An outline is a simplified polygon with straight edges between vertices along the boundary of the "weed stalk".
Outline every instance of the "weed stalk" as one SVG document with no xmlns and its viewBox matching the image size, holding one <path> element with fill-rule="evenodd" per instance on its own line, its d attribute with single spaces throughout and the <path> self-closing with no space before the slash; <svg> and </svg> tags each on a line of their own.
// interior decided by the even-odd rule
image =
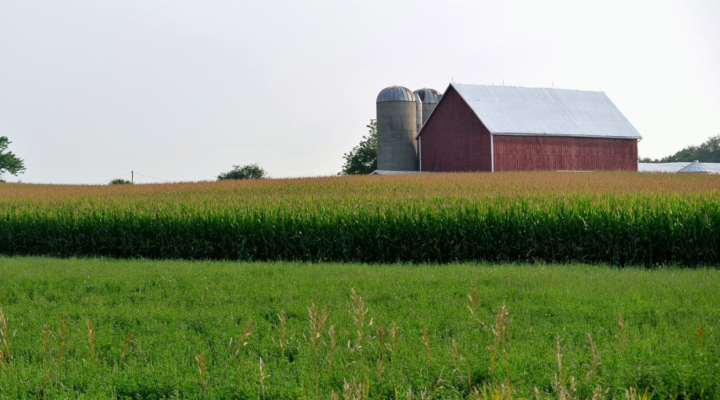
<svg viewBox="0 0 720 400">
<path fill-rule="evenodd" d="M 331 374 L 333 364 L 337 350 L 337 345 L 335 331 L 335 327 L 331 325 L 328 331 L 329 343 L 328 348 L 328 352 L 326 356 L 326 360 L 328 364 L 327 375 L 330 376 Z"/>
<path fill-rule="evenodd" d="M 311 306 L 307 307 L 309 318 L 309 324 L 310 326 L 308 339 L 311 345 L 315 359 L 315 369 L 314 376 L 316 392 L 316 399 L 319 395 L 319 386 L 320 364 L 319 347 L 322 336 L 321 336 L 323 327 L 328 317 L 327 307 L 325 307 L 321 310 L 311 301 Z"/>
<path fill-rule="evenodd" d="M 703 352 L 703 345 L 702 341 L 703 337 L 703 329 L 701 323 L 698 319 L 697 326 L 698 344 L 698 348 L 701 355 Z"/>
<path fill-rule="evenodd" d="M 450 352 L 453 358 L 454 366 L 454 372 L 462 375 L 464 368 L 466 375 L 468 388 L 468 392 L 472 392 L 472 387 L 471 380 L 470 371 L 465 357 L 461 353 L 457 342 L 453 337 L 451 344 Z"/>
<path fill-rule="evenodd" d="M 621 313 L 618 319 L 619 331 L 617 335 L 616 333 L 616 338 L 619 340 L 621 348 L 621 353 L 623 357 L 625 356 L 626 342 L 626 335 L 625 322 L 623 317 Z"/>
<path fill-rule="evenodd" d="M 421 338 L 425 346 L 426 353 L 428 361 L 430 368 L 432 365 L 432 350 L 430 344 L 430 338 L 429 333 L 427 327 L 423 327 L 422 331 L 423 335 Z"/>
<path fill-rule="evenodd" d="M 4 313 L 2 308 L 0 308 L 0 369 L 4 377 L 9 378 L 12 373 L 11 362 L 13 358 L 10 348 L 9 339 L 10 336 L 8 328 L 8 318 Z"/>
<path fill-rule="evenodd" d="M 286 325 L 287 319 L 285 315 L 284 310 L 281 310 L 280 314 L 278 315 L 280 335 L 279 340 L 279 345 L 281 352 L 281 354 L 284 358 L 285 354 L 285 351 L 287 339 L 287 329 Z"/>
<path fill-rule="evenodd" d="M 504 362 L 506 371 L 506 380 L 509 381 L 509 365 L 507 355 L 507 329 L 511 321 L 508 317 L 510 313 L 504 304 L 497 309 L 495 317 L 495 325 L 491 330 L 493 337 L 493 345 L 491 349 L 490 374 L 494 376 L 497 357 L 498 353 L 502 352 Z"/>
<path fill-rule="evenodd" d="M 589 349 L 591 358 L 590 360 L 590 364 L 588 364 L 588 371 L 586 375 L 586 380 L 590 380 L 594 378 L 596 386 L 599 386 L 599 376 L 598 371 L 600 363 L 600 354 L 598 351 L 590 333 L 587 333 L 588 340 L 588 344 L 587 348 Z"/>
<path fill-rule="evenodd" d="M 264 382 L 266 378 L 270 377 L 270 375 L 269 374 L 265 374 L 264 369 L 264 365 L 262 357 L 260 357 L 259 360 L 259 377 L 262 395 L 263 400 L 265 400 L 265 387 Z"/>
<path fill-rule="evenodd" d="M 205 389 L 207 385 L 206 376 L 209 366 L 206 360 L 204 353 L 200 353 L 195 356 L 195 360 L 197 364 L 199 376 L 198 374 L 198 381 L 202 388 Z"/>
<path fill-rule="evenodd" d="M 126 336 L 123 343 L 121 345 L 121 350 L 119 360 L 119 364 L 121 367 L 125 360 L 134 335 L 134 330 L 131 330 Z"/>
<path fill-rule="evenodd" d="M 391 355 L 395 356 L 399 348 L 400 338 L 399 329 L 396 323 L 392 320 L 388 333 L 390 337 L 390 343 L 387 343 L 386 346 Z"/>
<path fill-rule="evenodd" d="M 238 339 L 233 347 L 232 343 L 232 337 L 230 342 L 231 354 L 231 359 L 236 358 L 240 353 L 246 349 L 248 343 L 247 340 L 252 334 L 252 330 L 254 325 L 254 322 L 251 318 L 246 324 L 241 332 L 238 336 Z"/>
<path fill-rule="evenodd" d="M 61 314 L 59 329 L 58 327 L 58 333 L 56 337 L 56 342 L 58 349 L 58 360 L 59 364 L 62 364 L 64 357 L 66 341 L 67 334 L 67 330 L 66 317 L 65 313 Z"/>
<path fill-rule="evenodd" d="M 96 333 L 89 320 L 86 318 L 85 322 L 87 337 L 87 346 L 88 356 L 89 360 L 83 359 L 86 363 L 91 363 L 96 369 L 99 363 L 99 358 L 97 353 L 96 344 Z"/>
</svg>

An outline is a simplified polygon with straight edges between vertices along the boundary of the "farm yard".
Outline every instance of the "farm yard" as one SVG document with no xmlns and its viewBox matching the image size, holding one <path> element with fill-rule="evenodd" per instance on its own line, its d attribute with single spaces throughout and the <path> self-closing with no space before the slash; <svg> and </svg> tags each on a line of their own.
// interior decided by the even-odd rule
<svg viewBox="0 0 720 400">
<path fill-rule="evenodd" d="M 0 126 L 0 400 L 182 400 L 720 400 L 720 112 L 719 1 L 574 2 L 551 0 L 425 2 L 371 1 L 38 1 L 1 1 L 0 7 Z"/>
<path fill-rule="evenodd" d="M 717 177 L 620 173 L 507 173 L 499 174 L 432 174 L 112 186 L 0 185 L 0 369 L 0 398 L 241 398 L 264 399 L 297 398 L 453 398 L 702 399 L 720 398 L 720 295 L 720 181 Z"/>
</svg>

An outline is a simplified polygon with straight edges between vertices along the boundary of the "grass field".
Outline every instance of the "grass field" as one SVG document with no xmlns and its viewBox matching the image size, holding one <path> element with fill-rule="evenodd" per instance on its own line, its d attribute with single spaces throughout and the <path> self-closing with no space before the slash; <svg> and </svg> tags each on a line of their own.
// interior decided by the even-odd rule
<svg viewBox="0 0 720 400">
<path fill-rule="evenodd" d="M 467 264 L 435 265 L 390 265 L 144 261 L 92 259 L 0 258 L 0 302 L 6 323 L 0 322 L 1 373 L 0 398 L 237 398 L 260 399 L 303 398 L 406 398 L 467 398 L 475 388 L 498 391 L 508 381 L 517 397 L 534 397 L 534 388 L 555 399 L 575 384 L 578 398 L 590 398 L 597 385 L 608 391 L 607 398 L 623 398 L 630 387 L 653 394 L 653 399 L 720 399 L 720 271 L 713 269 L 618 269 L 606 266 Z M 476 302 L 467 298 L 476 284 Z"/>
<path fill-rule="evenodd" d="M 0 185 L 0 254 L 161 259 L 209 259 L 271 261 L 390 262 L 439 263 L 477 261 L 506 262 L 574 262 L 651 266 L 720 266 L 720 179 L 715 176 L 691 176 L 674 174 L 582 173 L 537 172 L 492 174 L 431 174 L 415 176 L 349 177 L 194 183 L 113 187 L 105 186 Z"/>
</svg>

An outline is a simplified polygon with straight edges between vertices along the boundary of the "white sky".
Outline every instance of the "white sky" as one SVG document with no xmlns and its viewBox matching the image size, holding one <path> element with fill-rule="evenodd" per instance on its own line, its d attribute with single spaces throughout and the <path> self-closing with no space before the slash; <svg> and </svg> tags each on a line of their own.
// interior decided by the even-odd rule
<svg viewBox="0 0 720 400">
<path fill-rule="evenodd" d="M 429 87 L 444 91 L 451 79 L 463 83 L 604 90 L 644 137 L 639 146 L 640 156 L 661 157 L 720 133 L 720 0 L 606 0 L 602 1 L 354 0 L 315 1 L 147 0 L 0 0 L 0 135 L 11 139 L 10 150 L 25 160 L 27 172 L 17 177 L 5 174 L 7 181 L 67 183 L 102 183 L 130 171 L 168 180 L 208 180 L 238 164 L 258 163 L 274 177 L 337 174 L 343 162 L 342 155 L 358 143 L 366 132 L 365 126 L 375 115 L 375 98 L 382 88 L 396 83 L 414 89 Z M 138 183 L 157 180 L 136 175 Z"/>
</svg>

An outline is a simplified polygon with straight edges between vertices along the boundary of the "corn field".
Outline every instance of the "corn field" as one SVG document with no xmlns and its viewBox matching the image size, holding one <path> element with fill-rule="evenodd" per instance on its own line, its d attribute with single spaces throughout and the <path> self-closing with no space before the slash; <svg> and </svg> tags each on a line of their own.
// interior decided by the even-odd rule
<svg viewBox="0 0 720 400">
<path fill-rule="evenodd" d="M 402 262 L 443 263 L 463 261 L 593 263 L 652 266 L 717 266 L 720 262 L 720 178 L 701 176 L 618 174 L 519 173 L 515 174 L 445 174 L 404 177 L 357 177 L 278 180 L 231 183 L 191 183 L 129 187 L 4 185 L 0 190 L 0 255 L 99 256 L 122 258 L 318 261 L 380 263 Z"/>
</svg>

